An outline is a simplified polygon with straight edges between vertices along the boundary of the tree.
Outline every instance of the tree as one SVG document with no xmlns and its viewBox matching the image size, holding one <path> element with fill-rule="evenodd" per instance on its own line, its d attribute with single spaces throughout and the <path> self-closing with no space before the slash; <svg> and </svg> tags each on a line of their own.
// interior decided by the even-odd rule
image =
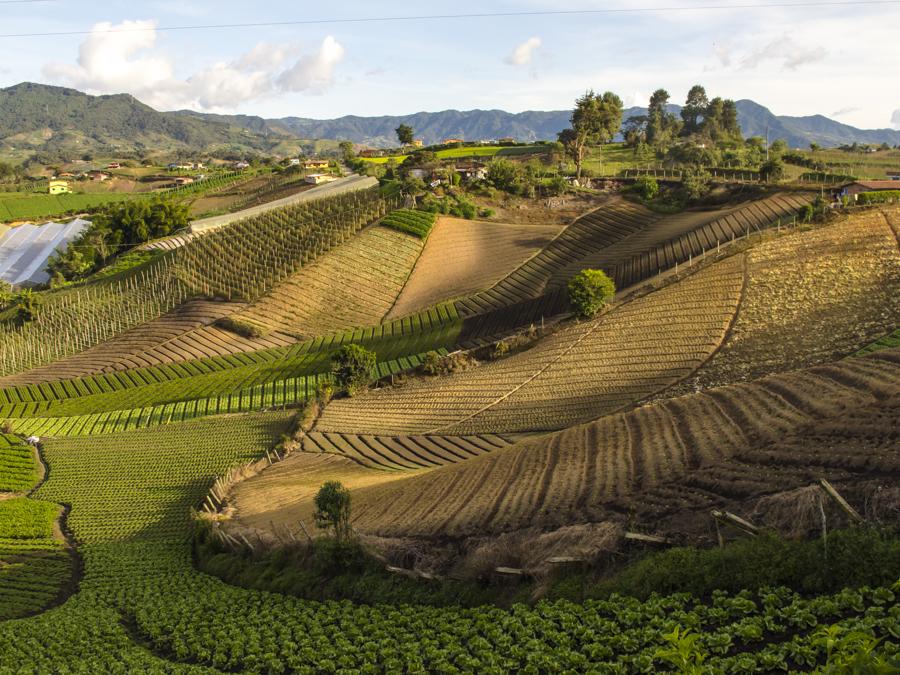
<svg viewBox="0 0 900 675">
<path fill-rule="evenodd" d="M 414 139 L 414 129 L 410 126 L 405 124 L 401 124 L 395 129 L 399 142 L 403 145 L 408 145 L 412 143 Z"/>
<path fill-rule="evenodd" d="M 518 191 L 518 185 L 522 177 L 522 172 L 517 164 L 509 160 L 502 158 L 495 158 L 487 165 L 486 179 L 490 184 L 499 189 L 507 192 L 514 193 Z"/>
<path fill-rule="evenodd" d="M 371 372 L 376 364 L 376 354 L 356 344 L 350 344 L 343 347 L 332 355 L 331 361 L 332 365 L 332 371 L 336 386 L 346 391 L 349 396 L 353 396 L 368 385 L 371 380 Z"/>
<path fill-rule="evenodd" d="M 582 167 L 587 148 L 591 145 L 605 143 L 612 139 L 619 130 L 622 119 L 623 106 L 620 98 L 610 91 L 599 95 L 590 90 L 577 99 L 570 121 L 572 128 L 562 131 L 558 136 L 576 165 L 576 178 L 581 179 Z"/>
<path fill-rule="evenodd" d="M 594 317 L 606 303 L 614 297 L 616 290 L 614 282 L 601 270 L 585 269 L 572 278 L 568 284 L 569 301 L 576 315 L 580 318 L 588 319 Z"/>
<path fill-rule="evenodd" d="M 15 293 L 13 292 L 11 284 L 0 279 L 0 311 L 11 305 L 15 297 Z"/>
<path fill-rule="evenodd" d="M 782 139 L 777 139 L 771 143 L 769 150 L 770 150 L 770 154 L 774 157 L 780 157 L 788 150 L 788 146 L 786 142 Z"/>
<path fill-rule="evenodd" d="M 40 304 L 40 297 L 30 289 L 24 289 L 17 294 L 13 300 L 14 314 L 14 322 L 20 326 L 35 319 L 39 310 Z"/>
<path fill-rule="evenodd" d="M 667 107 L 670 96 L 665 89 L 658 89 L 651 96 L 648 109 L 647 142 L 655 147 L 665 147 L 668 143 L 678 132 L 678 120 L 672 113 L 668 112 Z"/>
<path fill-rule="evenodd" d="M 822 147 L 817 143 L 812 141 L 809 145 L 810 151 L 814 154 L 819 151 Z"/>
<path fill-rule="evenodd" d="M 760 174 L 764 177 L 766 181 L 777 181 L 784 177 L 784 165 L 781 159 L 777 156 L 773 156 L 760 166 Z"/>
<path fill-rule="evenodd" d="M 648 116 L 631 116 L 623 123 L 622 130 L 626 145 L 631 147 L 635 147 L 646 142 L 647 138 Z"/>
<path fill-rule="evenodd" d="M 314 519 L 316 526 L 321 530 L 333 532 L 335 538 L 340 542 L 348 541 L 352 535 L 352 530 L 350 525 L 351 505 L 351 498 L 350 491 L 337 481 L 328 481 L 321 486 L 314 499 L 315 510 Z"/>
<path fill-rule="evenodd" d="M 342 154 L 343 160 L 346 162 L 348 162 L 355 158 L 354 145 L 351 141 L 344 140 L 339 143 L 339 148 Z"/>
<path fill-rule="evenodd" d="M 705 115 L 709 105 L 709 101 L 704 88 L 700 85 L 694 85 L 690 90 L 687 96 L 685 104 L 682 109 L 681 114 L 684 124 L 682 131 L 682 135 L 691 135 L 700 131 L 701 118 Z"/>
</svg>

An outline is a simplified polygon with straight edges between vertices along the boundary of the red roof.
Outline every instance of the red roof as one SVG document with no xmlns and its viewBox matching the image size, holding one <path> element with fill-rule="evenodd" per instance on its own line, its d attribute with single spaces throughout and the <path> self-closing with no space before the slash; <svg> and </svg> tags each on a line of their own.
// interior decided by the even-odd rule
<svg viewBox="0 0 900 675">
<path fill-rule="evenodd" d="M 857 181 L 855 184 L 862 186 L 869 190 L 896 190 L 900 189 L 900 184 L 895 180 L 874 180 L 872 181 Z"/>
</svg>

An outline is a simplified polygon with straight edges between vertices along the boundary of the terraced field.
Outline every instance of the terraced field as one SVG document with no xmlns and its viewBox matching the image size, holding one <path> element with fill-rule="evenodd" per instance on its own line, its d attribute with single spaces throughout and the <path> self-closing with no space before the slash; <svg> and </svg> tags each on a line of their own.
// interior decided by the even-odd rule
<svg viewBox="0 0 900 675">
<path fill-rule="evenodd" d="M 813 232 L 798 232 L 754 246 L 748 253 L 749 279 L 741 309 L 728 342 L 690 381 L 674 391 L 681 392 L 756 378 L 767 374 L 830 361 L 852 353 L 896 328 L 900 314 L 900 248 L 883 212 L 872 211 L 853 216 Z M 900 213 L 896 208 L 885 213 Z"/>
<path fill-rule="evenodd" d="M 764 199 L 751 201 L 738 208 L 699 227 L 694 228 L 636 253 L 628 260 L 618 260 L 614 274 L 617 287 L 624 288 L 644 280 L 663 270 L 672 269 L 676 264 L 683 264 L 700 255 L 705 250 L 715 249 L 719 241 L 723 244 L 741 236 L 775 226 L 780 222 L 786 224 L 792 223 L 800 208 L 812 201 L 814 194 L 803 192 L 779 193 Z M 601 251 L 599 256 L 592 256 L 592 262 L 599 263 L 609 255 L 609 251 Z M 680 220 L 676 217 L 675 224 Z"/>
<path fill-rule="evenodd" d="M 560 227 L 553 225 L 521 225 L 484 221 L 473 221 L 443 216 L 438 219 L 430 234 L 425 248 L 396 303 L 387 316 L 388 319 L 405 316 L 440 302 L 464 296 L 492 286 L 542 249 L 560 232 Z"/>
<path fill-rule="evenodd" d="M 548 246 L 489 289 L 456 303 L 461 316 L 469 316 L 503 308 L 509 305 L 539 296 L 545 292 L 549 281 L 557 270 L 568 265 L 576 265 L 586 257 L 651 225 L 659 219 L 660 215 L 619 198 L 612 198 L 598 208 L 580 217 L 562 231 Z"/>
<path fill-rule="evenodd" d="M 377 225 L 366 230 L 347 243 L 302 269 L 277 286 L 272 292 L 234 316 L 268 331 L 282 331 L 300 340 L 335 331 L 377 324 L 386 318 L 401 292 L 422 250 L 423 241 L 411 235 Z"/>
<path fill-rule="evenodd" d="M 595 320 L 566 327 L 527 351 L 456 375 L 418 379 L 402 387 L 385 389 L 332 403 L 321 417 L 316 430 L 349 433 L 378 434 L 406 433 L 475 434 L 556 429 L 617 410 L 690 374 L 718 347 L 738 307 L 744 275 L 742 257 L 733 257 L 703 270 L 684 281 L 625 304 Z"/>
<path fill-rule="evenodd" d="M 388 536 L 474 535 L 539 525 L 550 526 L 583 520 L 602 520 L 635 503 L 651 514 L 692 506 L 705 508 L 735 496 L 758 496 L 787 487 L 801 487 L 820 474 L 855 481 L 894 474 L 900 467 L 895 420 L 900 399 L 900 350 L 889 350 L 865 357 L 691 395 L 613 415 L 554 434 L 521 441 L 505 449 L 413 477 L 355 492 L 354 526 L 361 531 Z M 703 484 L 703 489 L 691 489 L 692 481 Z"/>
</svg>

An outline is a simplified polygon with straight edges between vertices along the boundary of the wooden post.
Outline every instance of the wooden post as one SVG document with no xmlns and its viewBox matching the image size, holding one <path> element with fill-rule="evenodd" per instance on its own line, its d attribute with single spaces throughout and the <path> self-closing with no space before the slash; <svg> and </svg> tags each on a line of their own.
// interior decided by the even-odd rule
<svg viewBox="0 0 900 675">
<path fill-rule="evenodd" d="M 846 501 L 828 481 L 824 479 L 820 479 L 819 484 L 826 494 L 834 500 L 837 504 L 848 516 L 852 520 L 857 523 L 864 523 L 865 519 Z"/>
<path fill-rule="evenodd" d="M 654 535 L 650 535 L 634 532 L 626 531 L 623 537 L 627 540 L 640 541 L 638 542 L 666 545 L 671 543 L 669 539 L 664 537 Z"/>
<path fill-rule="evenodd" d="M 301 528 L 305 535 L 311 544 L 313 542 L 313 538 L 310 535 L 306 528 L 304 523 L 303 522 L 300 518 L 299 523 Z"/>
<path fill-rule="evenodd" d="M 712 514 L 714 518 L 739 529 L 752 536 L 756 536 L 759 532 L 759 528 L 748 521 L 738 516 L 727 511 L 712 510 Z"/>
</svg>

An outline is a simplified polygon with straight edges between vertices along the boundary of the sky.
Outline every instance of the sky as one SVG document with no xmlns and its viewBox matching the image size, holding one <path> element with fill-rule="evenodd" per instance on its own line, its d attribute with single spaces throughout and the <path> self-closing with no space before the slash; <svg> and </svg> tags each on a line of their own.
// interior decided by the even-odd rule
<svg viewBox="0 0 900 675">
<path fill-rule="evenodd" d="M 771 0 L 517 0 L 493 1 L 457 0 L 453 3 L 381 2 L 302 3 L 271 0 L 256 3 L 206 0 L 0 0 L 0 86 L 30 81 L 69 86 L 94 94 L 127 92 L 160 110 L 189 108 L 209 112 L 329 118 L 345 115 L 389 115 L 450 109 L 566 110 L 585 89 L 616 92 L 627 105 L 646 105 L 651 92 L 663 86 L 679 104 L 692 84 L 702 83 L 710 96 L 751 99 L 782 115 L 821 114 L 861 128 L 900 128 L 900 0 L 820 6 L 734 8 L 739 4 L 776 4 Z M 447 14 L 595 10 L 626 10 L 611 13 L 336 22 L 343 20 Z M 280 22 L 317 22 L 300 25 L 195 28 L 215 24 Z M 83 34 L 7 37 L 12 34 L 83 32 Z"/>
</svg>

